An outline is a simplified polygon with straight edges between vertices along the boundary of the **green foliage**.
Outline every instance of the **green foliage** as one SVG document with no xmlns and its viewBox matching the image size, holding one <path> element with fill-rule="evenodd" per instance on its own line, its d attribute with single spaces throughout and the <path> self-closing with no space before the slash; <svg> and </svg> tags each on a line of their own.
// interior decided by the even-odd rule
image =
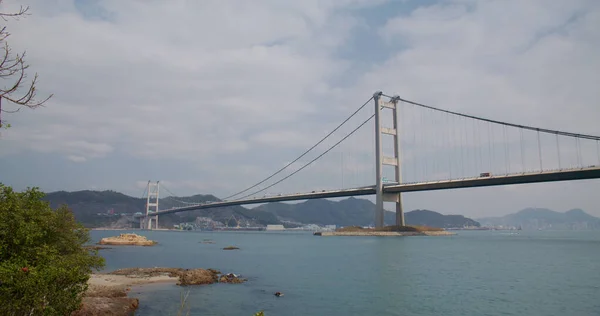
<svg viewBox="0 0 600 316">
<path fill-rule="evenodd" d="M 255 312 L 254 316 L 265 316 L 264 311 L 260 311 L 256 313 Z"/>
<path fill-rule="evenodd" d="M 14 192 L 11 188 L 0 183 L 0 315 L 67 315 L 79 308 L 82 295 L 87 288 L 87 282 L 92 269 L 100 269 L 104 264 L 104 259 L 97 255 L 97 250 L 82 248 L 90 239 L 88 230 L 76 222 L 74 216 L 65 206 L 52 210 L 47 202 L 41 200 L 44 194 L 35 188 L 20 192 Z"/>
</svg>

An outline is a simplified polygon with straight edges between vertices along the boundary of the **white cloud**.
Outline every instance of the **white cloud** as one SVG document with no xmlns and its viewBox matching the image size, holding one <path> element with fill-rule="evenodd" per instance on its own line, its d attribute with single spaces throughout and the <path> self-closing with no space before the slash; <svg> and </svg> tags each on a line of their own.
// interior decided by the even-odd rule
<svg viewBox="0 0 600 316">
<path fill-rule="evenodd" d="M 79 8 L 70 0 L 31 0 L 32 15 L 17 22 L 9 21 L 10 43 L 16 52 L 27 49 L 31 70 L 40 72 L 39 94 L 55 93 L 45 108 L 2 117 L 11 121 L 13 127 L 3 132 L 0 154 L 2 159 L 19 159 L 28 155 L 59 155 L 80 165 L 128 171 L 97 184 L 103 187 L 136 187 L 131 179 L 160 178 L 178 194 L 211 193 L 221 196 L 257 182 L 321 138 L 377 90 L 440 107 L 506 121 L 600 135 L 598 99 L 600 78 L 599 41 L 600 6 L 597 1 L 492 1 L 450 0 L 421 6 L 411 12 L 401 11 L 377 29 L 371 19 L 385 20 L 379 16 L 368 18 L 361 9 L 386 2 L 361 0 L 228 2 L 224 1 L 130 1 L 102 0 Z M 288 182 L 273 189 L 277 192 L 306 191 L 340 185 L 342 150 L 345 154 L 345 181 L 363 185 L 373 177 L 373 127 L 372 122 L 321 161 L 303 171 Z M 425 175 L 424 163 L 438 164 L 426 172 L 433 177 L 447 176 L 448 145 L 463 142 L 462 134 L 454 134 L 444 116 L 433 119 L 418 111 L 402 113 L 404 169 L 406 179 Z M 384 60 L 340 58 L 341 53 L 353 46 L 367 56 L 373 45 L 348 46 L 361 36 L 380 42 L 389 57 Z M 306 162 L 357 126 L 373 112 L 372 103 L 354 119 L 302 161 Z M 519 133 L 511 133 L 507 138 L 511 143 L 511 167 L 520 168 Z M 537 160 L 537 145 L 528 137 L 526 166 L 534 166 Z M 468 131 L 472 161 L 477 161 L 476 136 L 489 136 Z M 561 143 L 564 161 L 573 160 L 574 144 Z M 504 138 L 496 133 L 496 149 L 502 158 Z M 435 199 L 413 199 L 408 205 L 435 203 Z M 77 175 L 82 183 L 98 175 L 91 169 L 87 175 Z M 552 139 L 545 139 L 544 152 L 554 153 Z M 593 144 L 585 144 L 587 155 L 593 155 Z M 578 199 L 598 201 L 582 192 Z M 5 6 L 13 7 L 19 3 L 6 0 Z M 384 149 L 388 154 L 392 146 L 387 140 Z M 546 162 L 558 163 L 553 155 Z M 478 173 L 483 165 L 468 171 Z M 505 167 L 500 163 L 491 171 Z M 363 35 L 353 32 L 359 27 Z"/>
<path fill-rule="evenodd" d="M 70 155 L 66 158 L 69 159 L 70 161 L 77 162 L 85 162 L 87 160 L 86 158 L 81 156 Z"/>
<path fill-rule="evenodd" d="M 326 79 L 344 69 L 345 63 L 331 59 L 331 54 L 349 33 L 354 21 L 349 17 L 334 12 L 343 2 L 327 3 L 318 10 L 308 4 L 289 7 L 263 3 L 243 5 L 217 1 L 194 4 L 184 1 L 174 3 L 100 1 L 107 11 L 115 13 L 114 21 L 87 20 L 77 13 L 69 2 L 61 2 L 47 11 L 41 1 L 32 5 L 38 13 L 17 23 L 10 23 L 14 48 L 28 48 L 30 61 L 41 74 L 40 91 L 51 91 L 56 95 L 49 103 L 45 115 L 13 117 L 15 128 L 4 136 L 10 145 L 23 149 L 31 148 L 31 142 L 20 140 L 14 135 L 29 134 L 30 125 L 36 125 L 37 131 L 58 142 L 102 140 L 131 155 L 148 158 L 167 157 L 176 152 L 182 157 L 204 158 L 217 151 L 237 153 L 248 150 L 246 137 L 260 131 L 261 127 L 299 120 L 317 110 L 310 97 L 327 89 Z M 48 123 L 49 119 L 54 125 L 67 126 L 71 135 L 65 135 Z M 156 16 L 161 16 L 160 23 L 156 23 Z"/>
</svg>

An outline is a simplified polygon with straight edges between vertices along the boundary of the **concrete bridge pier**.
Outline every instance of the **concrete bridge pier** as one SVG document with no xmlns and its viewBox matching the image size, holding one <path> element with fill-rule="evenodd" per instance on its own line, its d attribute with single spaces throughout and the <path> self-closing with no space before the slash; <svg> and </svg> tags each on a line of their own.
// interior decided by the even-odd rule
<svg viewBox="0 0 600 316">
<path fill-rule="evenodd" d="M 401 226 L 405 226 L 404 214 L 402 206 L 402 202 L 401 193 L 384 193 L 383 186 L 383 165 L 389 165 L 394 166 L 394 182 L 401 184 L 401 165 L 400 154 L 399 131 L 397 105 L 399 98 L 398 96 L 393 97 L 389 102 L 381 100 L 382 92 L 378 91 L 373 96 L 375 104 L 375 120 L 376 176 L 375 227 L 384 227 L 384 202 L 394 202 L 396 205 L 395 209 L 396 213 L 395 225 Z M 393 136 L 394 152 L 394 157 L 387 157 L 383 156 L 382 145 L 382 134 Z M 385 108 L 391 109 L 393 117 L 393 127 L 381 127 L 381 110 Z"/>
</svg>

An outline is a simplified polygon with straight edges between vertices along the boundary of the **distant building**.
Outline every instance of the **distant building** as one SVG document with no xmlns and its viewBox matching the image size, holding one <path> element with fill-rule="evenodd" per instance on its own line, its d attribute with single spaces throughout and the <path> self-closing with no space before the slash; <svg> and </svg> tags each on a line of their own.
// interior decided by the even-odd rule
<svg viewBox="0 0 600 316">
<path fill-rule="evenodd" d="M 285 230 L 284 226 L 282 225 L 267 225 L 266 230 L 269 231 L 278 231 Z"/>
</svg>

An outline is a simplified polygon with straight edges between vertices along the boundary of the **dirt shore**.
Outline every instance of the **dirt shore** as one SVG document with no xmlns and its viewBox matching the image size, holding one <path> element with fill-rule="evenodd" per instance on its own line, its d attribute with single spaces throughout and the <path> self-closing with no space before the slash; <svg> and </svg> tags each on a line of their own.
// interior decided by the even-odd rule
<svg viewBox="0 0 600 316">
<path fill-rule="evenodd" d="M 81 309 L 71 315 L 74 316 L 95 315 L 112 315 L 119 316 L 132 315 L 139 305 L 139 300 L 136 298 L 131 298 L 127 295 L 133 286 L 160 283 L 170 283 L 182 286 L 195 285 L 203 285 L 217 283 L 242 283 L 246 280 L 232 274 L 221 274 L 221 272 L 213 269 L 191 269 L 169 268 L 130 268 L 117 270 L 109 273 L 96 274 L 92 274 L 88 282 L 88 289 L 84 296 Z"/>
</svg>

